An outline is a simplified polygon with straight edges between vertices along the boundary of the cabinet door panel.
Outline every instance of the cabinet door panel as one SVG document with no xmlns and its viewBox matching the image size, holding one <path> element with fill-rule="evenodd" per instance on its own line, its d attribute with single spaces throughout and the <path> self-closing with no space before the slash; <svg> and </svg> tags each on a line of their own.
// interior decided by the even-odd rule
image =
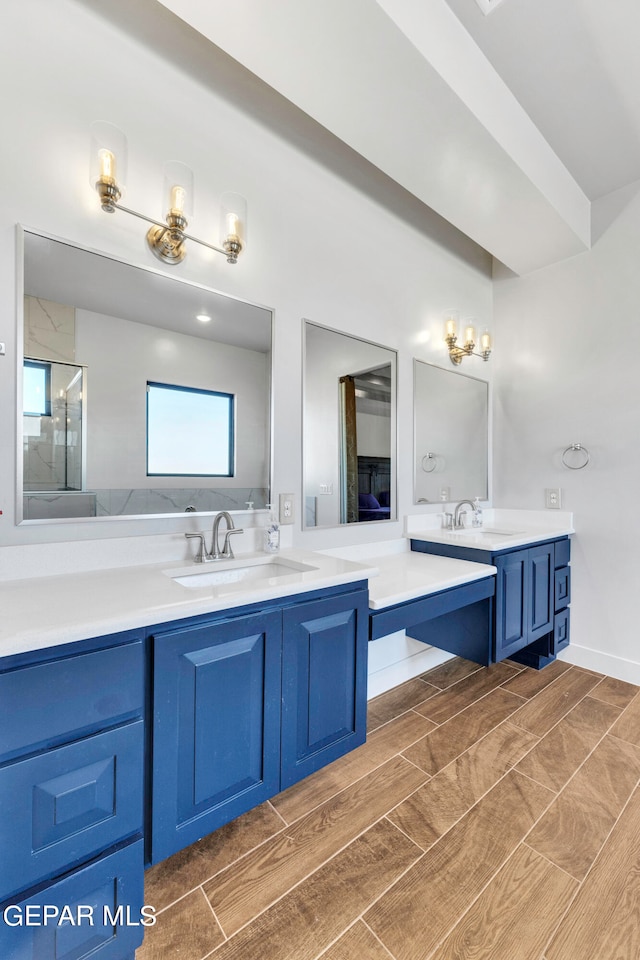
<svg viewBox="0 0 640 960">
<path fill-rule="evenodd" d="M 502 660 L 518 650 L 527 643 L 526 599 L 528 591 L 529 577 L 529 570 L 527 562 L 527 550 L 515 552 L 504 557 L 498 557 L 496 561 L 497 568 L 496 605 L 496 640 L 495 661 Z"/>
<path fill-rule="evenodd" d="M 365 594 L 350 594 L 306 604 L 284 611 L 282 760 L 281 787 L 286 787 L 365 741 L 366 727 L 366 666 L 368 609 Z"/>
<path fill-rule="evenodd" d="M 554 599 L 553 595 L 554 581 L 554 548 L 552 543 L 542 546 L 529 549 L 530 581 L 529 604 L 529 640 L 533 641 L 553 630 Z"/>
<path fill-rule="evenodd" d="M 191 843 L 277 792 L 279 785 L 280 662 L 281 612 L 269 612 L 222 620 L 154 636 L 154 733 L 152 857 L 153 863 Z"/>
</svg>

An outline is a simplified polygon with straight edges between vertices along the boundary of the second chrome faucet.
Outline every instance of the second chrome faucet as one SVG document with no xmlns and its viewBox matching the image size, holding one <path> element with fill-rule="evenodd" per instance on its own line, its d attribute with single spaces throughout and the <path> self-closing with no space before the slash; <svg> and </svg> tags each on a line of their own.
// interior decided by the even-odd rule
<svg viewBox="0 0 640 960">
<path fill-rule="evenodd" d="M 235 534 L 243 533 L 243 529 L 235 527 L 233 519 L 227 511 L 221 511 L 216 516 L 213 523 L 211 549 L 207 551 L 204 533 L 185 533 L 186 539 L 197 539 L 201 542 L 195 558 L 196 562 L 209 562 L 235 558 L 230 541 L 230 537 Z M 219 544 L 219 532 L 220 522 L 224 518 L 227 526 L 222 551 Z"/>
</svg>

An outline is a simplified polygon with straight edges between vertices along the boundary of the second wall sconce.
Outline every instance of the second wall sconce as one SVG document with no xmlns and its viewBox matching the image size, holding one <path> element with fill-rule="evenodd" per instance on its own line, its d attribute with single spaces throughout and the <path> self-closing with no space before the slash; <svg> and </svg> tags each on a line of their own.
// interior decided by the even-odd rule
<svg viewBox="0 0 640 960">
<path fill-rule="evenodd" d="M 237 193 L 224 193 L 221 198 L 220 223 L 220 246 L 215 246 L 185 232 L 193 212 L 193 173 L 184 163 L 172 162 L 165 164 L 163 200 L 166 212 L 164 221 L 149 217 L 121 204 L 120 200 L 125 188 L 127 168 L 127 142 L 124 133 L 111 123 L 97 122 L 91 125 L 91 152 L 90 179 L 100 198 L 102 210 L 109 213 L 119 210 L 152 224 L 147 233 L 147 242 L 154 255 L 167 264 L 179 264 L 186 256 L 186 240 L 192 241 L 224 255 L 229 263 L 235 264 L 246 245 L 247 225 L 247 201 Z"/>
<path fill-rule="evenodd" d="M 475 352 L 476 342 L 476 331 L 471 319 L 465 321 L 464 343 L 458 346 L 458 329 L 459 315 L 457 311 L 451 310 L 446 313 L 444 318 L 445 322 L 444 339 L 447 345 L 451 361 L 458 366 L 466 356 L 477 356 L 487 361 L 491 355 L 492 346 L 490 334 L 486 331 L 481 334 L 480 341 L 480 352 Z"/>
</svg>

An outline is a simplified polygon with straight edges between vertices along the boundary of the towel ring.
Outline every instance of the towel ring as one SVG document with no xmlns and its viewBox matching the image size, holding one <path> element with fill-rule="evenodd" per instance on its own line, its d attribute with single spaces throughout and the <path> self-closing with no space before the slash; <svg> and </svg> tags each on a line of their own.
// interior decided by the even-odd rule
<svg viewBox="0 0 640 960">
<path fill-rule="evenodd" d="M 590 452 L 580 443 L 573 443 L 565 449 L 562 454 L 562 462 L 565 467 L 569 469 L 576 470 L 583 469 L 590 461 Z M 580 454 L 579 458 L 580 462 L 573 464 L 567 461 L 567 454 L 575 453 L 573 452 Z"/>
<path fill-rule="evenodd" d="M 429 451 L 422 459 L 422 468 L 424 472 L 430 473 L 434 472 L 437 466 L 437 455 Z M 427 465 L 425 465 L 425 461 L 427 461 Z"/>
</svg>

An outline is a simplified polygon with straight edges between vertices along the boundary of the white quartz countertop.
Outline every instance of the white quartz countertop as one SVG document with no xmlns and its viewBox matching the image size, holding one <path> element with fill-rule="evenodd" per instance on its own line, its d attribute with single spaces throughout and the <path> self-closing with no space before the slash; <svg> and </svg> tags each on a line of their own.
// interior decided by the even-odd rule
<svg viewBox="0 0 640 960">
<path fill-rule="evenodd" d="M 564 512 L 493 509 L 483 511 L 483 526 L 475 528 L 471 526 L 471 509 L 468 510 L 466 522 L 470 525 L 461 531 L 443 529 L 435 524 L 439 522 L 434 514 L 406 518 L 405 535 L 410 539 L 436 543 L 441 543 L 485 551 L 496 551 L 509 549 L 573 534 L 573 514 Z"/>
<path fill-rule="evenodd" d="M 361 563 L 310 551 L 286 550 L 270 557 L 278 563 L 302 566 L 312 569 L 291 569 L 278 576 L 245 581 L 232 579 L 234 568 L 264 563 L 266 554 L 248 554 L 236 557 L 235 561 L 206 564 L 180 562 L 124 567 L 97 571 L 6 581 L 0 584 L 0 656 L 7 656 L 90 638 L 294 595 L 374 577 L 378 570 L 370 563 Z M 192 588 L 175 581 L 175 577 L 226 572 L 232 573 L 220 583 Z"/>
<path fill-rule="evenodd" d="M 369 605 L 372 610 L 382 609 L 491 576 L 497 572 L 493 565 L 420 553 L 411 550 L 407 539 L 327 551 L 332 555 L 357 560 L 365 557 L 378 571 L 378 575 L 369 581 Z"/>
</svg>

